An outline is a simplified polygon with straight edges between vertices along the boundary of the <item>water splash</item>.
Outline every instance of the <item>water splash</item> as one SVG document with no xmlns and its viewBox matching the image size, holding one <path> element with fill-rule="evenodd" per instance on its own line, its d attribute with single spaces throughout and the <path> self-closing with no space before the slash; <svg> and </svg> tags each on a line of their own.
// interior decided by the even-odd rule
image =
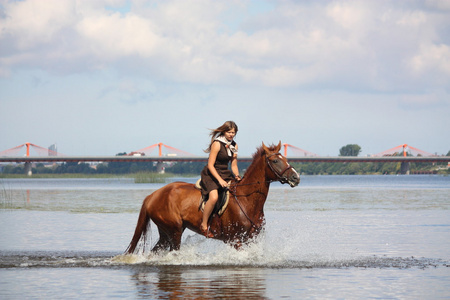
<svg viewBox="0 0 450 300">
<path fill-rule="evenodd" d="M 263 237 L 259 237 L 258 240 L 238 250 L 219 241 L 205 239 L 197 235 L 188 237 L 179 251 L 154 253 L 117 255 L 111 259 L 112 265 L 125 266 L 139 265 L 156 266 L 188 266 L 216 268 L 221 267 L 279 268 L 348 268 L 352 267 L 363 268 L 410 268 L 414 267 L 421 268 L 445 266 L 449 267 L 450 263 L 439 259 L 408 257 L 367 256 L 349 255 L 328 255 L 324 253 L 303 253 L 294 247 L 278 247 L 272 243 L 266 244 Z"/>
<path fill-rule="evenodd" d="M 237 250 L 232 247 L 212 241 L 200 241 L 199 243 L 184 245 L 179 251 L 141 254 L 121 254 L 106 252 L 0 252 L 0 268 L 56 268 L 132 268 L 146 266 L 160 267 L 167 266 L 179 267 L 224 268 L 287 268 L 302 269 L 325 268 L 337 269 L 342 268 L 393 268 L 402 269 L 409 268 L 450 267 L 450 262 L 439 259 L 427 258 L 374 256 L 359 256 L 335 259 L 318 255 L 307 257 L 295 257 L 287 255 L 281 251 L 277 253 L 270 251 L 266 252 L 263 245 L 256 243 L 248 246 L 241 250 Z"/>
</svg>

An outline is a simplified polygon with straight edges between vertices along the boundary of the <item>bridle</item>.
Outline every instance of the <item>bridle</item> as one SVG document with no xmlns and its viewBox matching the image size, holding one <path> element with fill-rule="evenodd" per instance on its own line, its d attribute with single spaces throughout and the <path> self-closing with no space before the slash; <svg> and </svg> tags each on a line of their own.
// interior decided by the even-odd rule
<svg viewBox="0 0 450 300">
<path fill-rule="evenodd" d="M 282 170 L 278 170 L 273 166 L 272 162 L 269 158 L 276 155 L 282 156 L 281 155 L 280 153 L 273 153 L 267 156 L 266 155 L 266 160 L 267 164 L 275 175 L 277 176 L 278 181 L 279 181 L 284 184 L 284 183 L 288 183 L 288 178 L 283 176 L 286 172 L 287 171 L 293 168 L 288 162 L 286 162 L 287 166 Z"/>
<path fill-rule="evenodd" d="M 284 184 L 284 183 L 288 183 L 288 178 L 282 176 L 287 172 L 285 171 L 287 171 L 293 168 L 288 162 L 286 162 L 287 166 L 281 171 L 276 170 L 272 164 L 272 162 L 269 158 L 276 155 L 280 155 L 281 156 L 282 155 L 278 152 L 279 153 L 273 153 L 267 156 L 266 157 L 266 162 L 269 167 L 272 171 L 277 177 L 277 180 Z M 235 183 L 233 187 L 234 187 L 234 192 L 236 192 L 236 188 L 239 186 L 249 185 L 260 184 L 259 180 L 258 182 L 243 184 L 239 183 Z M 266 180 L 268 181 L 265 181 L 270 183 L 274 181 L 275 180 Z"/>
</svg>

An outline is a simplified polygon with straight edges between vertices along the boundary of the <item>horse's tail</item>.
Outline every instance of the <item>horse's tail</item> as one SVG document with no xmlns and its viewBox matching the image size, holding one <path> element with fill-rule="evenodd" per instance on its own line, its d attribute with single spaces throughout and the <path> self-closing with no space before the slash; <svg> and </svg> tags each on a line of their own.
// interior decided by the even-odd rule
<svg viewBox="0 0 450 300">
<path fill-rule="evenodd" d="M 141 208 L 141 209 L 136 227 L 134 235 L 127 249 L 126 248 L 126 253 L 130 254 L 135 252 L 137 246 L 142 237 L 143 237 L 144 246 L 147 232 L 150 222 L 150 217 L 148 213 L 144 204 L 143 204 Z"/>
</svg>

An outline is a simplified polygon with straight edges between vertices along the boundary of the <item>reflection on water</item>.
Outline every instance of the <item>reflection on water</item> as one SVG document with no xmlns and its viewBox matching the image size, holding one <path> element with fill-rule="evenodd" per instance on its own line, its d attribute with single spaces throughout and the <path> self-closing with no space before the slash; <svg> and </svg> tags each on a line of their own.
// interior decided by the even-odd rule
<svg viewBox="0 0 450 300">
<path fill-rule="evenodd" d="M 256 270 L 241 268 L 238 273 L 228 270 L 212 272 L 208 269 L 189 270 L 185 268 L 167 267 L 169 268 L 148 267 L 140 270 L 118 268 L 96 268 L 6 269 L 0 270 L 2 287 L 0 293 L 3 299 L 109 299 L 114 298 L 137 299 L 194 299 L 232 298 L 237 299 L 249 298 L 254 299 L 303 299 L 307 298 L 320 299 L 365 299 L 369 298 L 388 299 L 447 299 L 449 294 L 448 268 L 405 269 L 383 269 L 375 268 L 367 269 L 351 268 L 329 269 L 272 269 Z M 243 286 L 233 278 L 244 280 Z M 235 292 L 233 283 L 239 287 Z M 208 281 L 208 276 L 216 282 Z M 253 278 L 257 283 L 252 283 Z"/>
<path fill-rule="evenodd" d="M 201 269 L 183 268 L 171 266 L 163 266 L 137 272 L 131 276 L 131 281 L 134 282 L 137 288 L 137 295 L 139 298 L 168 299 L 180 298 L 185 299 L 217 298 L 224 299 L 240 299 L 244 298 L 265 299 L 265 280 L 263 271 L 243 269 L 221 269 L 207 268 Z"/>
</svg>

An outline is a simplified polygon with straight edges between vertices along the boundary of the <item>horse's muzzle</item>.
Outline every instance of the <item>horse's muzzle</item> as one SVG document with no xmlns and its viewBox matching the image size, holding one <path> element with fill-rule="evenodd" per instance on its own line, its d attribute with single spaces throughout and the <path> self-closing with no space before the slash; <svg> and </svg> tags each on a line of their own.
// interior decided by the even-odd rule
<svg viewBox="0 0 450 300">
<path fill-rule="evenodd" d="M 288 175 L 287 182 L 291 187 L 295 187 L 299 185 L 300 181 L 300 177 L 296 170 L 292 168 L 290 174 Z"/>
</svg>

